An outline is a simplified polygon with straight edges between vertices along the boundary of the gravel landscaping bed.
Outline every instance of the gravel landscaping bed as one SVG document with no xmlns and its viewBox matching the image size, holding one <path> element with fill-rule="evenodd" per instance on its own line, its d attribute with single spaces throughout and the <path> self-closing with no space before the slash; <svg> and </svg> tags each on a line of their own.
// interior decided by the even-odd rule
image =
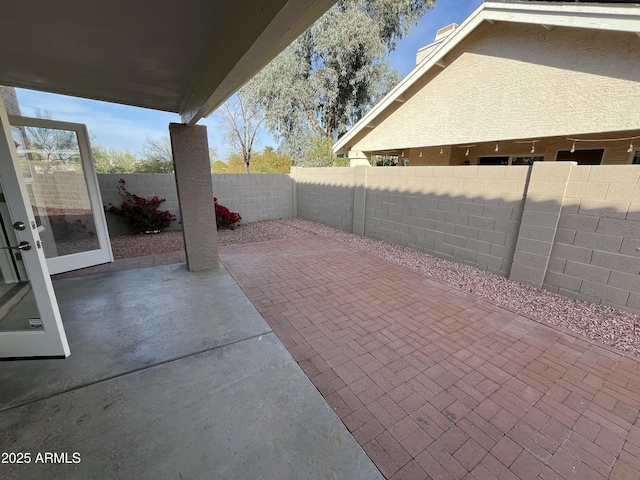
<svg viewBox="0 0 640 480">
<path fill-rule="evenodd" d="M 111 244 L 114 258 L 119 259 L 174 252 L 184 250 L 184 245 L 182 231 L 164 231 L 157 234 L 136 234 L 118 235 L 111 237 Z M 287 224 L 282 221 L 274 220 L 243 224 L 233 230 L 218 230 L 218 242 L 219 246 L 250 243 L 312 235 L 312 232 Z"/>
<path fill-rule="evenodd" d="M 115 259 L 130 258 L 158 254 L 167 253 L 184 250 L 183 236 L 181 231 L 167 231 L 157 234 L 139 234 L 117 235 L 110 238 L 112 250 Z"/>
<path fill-rule="evenodd" d="M 232 245 L 313 235 L 324 235 L 380 257 L 388 261 L 405 267 L 443 283 L 451 285 L 463 291 L 472 293 L 511 310 L 588 337 L 632 355 L 640 357 L 640 317 L 627 312 L 566 297 L 519 283 L 474 267 L 446 260 L 402 246 L 345 232 L 320 224 L 296 218 L 243 224 L 232 231 L 226 230 L 218 232 L 219 245 Z M 124 258 L 183 250 L 182 232 L 164 232 L 157 235 L 124 235 L 111 238 L 115 258 Z"/>
</svg>

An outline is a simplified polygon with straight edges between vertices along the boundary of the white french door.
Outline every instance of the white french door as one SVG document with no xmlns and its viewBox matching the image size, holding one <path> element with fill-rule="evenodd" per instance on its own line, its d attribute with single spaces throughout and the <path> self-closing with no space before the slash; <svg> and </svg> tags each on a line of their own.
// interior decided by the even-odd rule
<svg viewBox="0 0 640 480">
<path fill-rule="evenodd" d="M 85 125 L 46 119 L 9 116 L 12 132 L 23 177 L 48 265 L 50 275 L 113 261 L 106 221 L 95 170 L 92 160 L 87 130 Z"/>
<path fill-rule="evenodd" d="M 48 268 L 38 226 L 31 203 L 23 172 L 25 165 L 21 163 L 16 149 L 19 145 L 11 128 L 3 103 L 0 98 L 0 180 L 2 191 L 1 225 L 2 229 L 2 264 L 0 286 L 0 358 L 14 358 L 67 357 L 70 353 Z M 12 271 L 6 264 L 17 266 L 18 260 L 22 265 L 22 270 L 16 267 Z"/>
</svg>

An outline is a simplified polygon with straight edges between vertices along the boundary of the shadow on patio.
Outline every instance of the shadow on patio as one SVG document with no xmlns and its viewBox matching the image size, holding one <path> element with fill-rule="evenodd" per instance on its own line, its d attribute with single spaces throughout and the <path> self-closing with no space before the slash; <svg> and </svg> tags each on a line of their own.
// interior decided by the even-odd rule
<svg viewBox="0 0 640 480">
<path fill-rule="evenodd" d="M 0 372 L 0 452 L 30 454 L 30 464 L 14 464 L 15 457 L 2 458 L 0 478 L 85 478 L 272 478 L 276 479 L 323 478 L 378 478 L 380 474 L 297 365 L 225 269 L 188 273 L 184 264 L 178 264 L 58 280 L 54 282 L 72 353 L 68 359 L 3 362 Z M 56 462 L 37 463 L 37 453 L 57 453 Z"/>
</svg>

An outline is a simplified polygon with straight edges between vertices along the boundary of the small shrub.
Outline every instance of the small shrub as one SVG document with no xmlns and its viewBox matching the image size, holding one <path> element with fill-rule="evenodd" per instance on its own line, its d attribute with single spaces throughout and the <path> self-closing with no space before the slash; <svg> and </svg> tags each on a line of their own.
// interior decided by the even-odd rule
<svg viewBox="0 0 640 480">
<path fill-rule="evenodd" d="M 226 207 L 222 205 L 218 204 L 217 198 L 214 197 L 215 210 L 217 226 L 217 229 L 221 229 L 228 228 L 234 231 L 234 227 L 237 226 L 242 219 L 238 213 L 232 212 Z"/>
<path fill-rule="evenodd" d="M 155 196 L 149 200 L 131 193 L 126 188 L 126 181 L 120 178 L 118 188 L 120 195 L 125 199 L 119 208 L 110 203 L 106 209 L 108 212 L 122 217 L 131 229 L 137 233 L 149 231 L 155 231 L 170 226 L 172 221 L 176 220 L 176 216 L 170 212 L 159 210 L 159 205 L 163 203 L 166 199 Z"/>
</svg>

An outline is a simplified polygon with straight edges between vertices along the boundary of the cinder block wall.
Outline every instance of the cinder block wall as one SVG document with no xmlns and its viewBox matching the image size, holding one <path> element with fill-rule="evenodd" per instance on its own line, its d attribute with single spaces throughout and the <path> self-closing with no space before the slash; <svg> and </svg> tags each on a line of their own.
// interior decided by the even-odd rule
<svg viewBox="0 0 640 480">
<path fill-rule="evenodd" d="M 548 267 L 544 281 L 544 288 L 567 296 L 574 297 L 597 303 L 602 303 L 640 314 L 640 166 L 579 166 L 575 165 L 571 170 Z"/>
<path fill-rule="evenodd" d="M 354 180 L 355 168 L 347 167 L 325 168 L 313 168 L 309 169 L 292 167 L 292 176 L 296 184 L 297 206 L 297 217 L 325 224 L 335 228 L 351 232 L 353 231 L 353 218 Z"/>
<path fill-rule="evenodd" d="M 45 174 L 39 173 L 33 176 L 34 189 L 30 189 L 30 196 L 33 197 L 33 192 L 37 191 L 40 200 L 31 199 L 34 204 L 40 203 L 51 209 L 60 209 L 77 212 L 85 212 L 91 210 L 85 181 L 83 173 L 69 172 L 53 172 Z"/>
<path fill-rule="evenodd" d="M 220 202 L 242 215 L 245 222 L 296 216 L 325 224 L 339 229 L 409 246 L 444 258 L 473 265 L 548 290 L 640 314 L 640 167 L 635 165 L 603 166 L 579 166 L 572 162 L 539 162 L 530 167 L 510 166 L 473 166 L 294 168 L 291 175 L 213 175 L 213 193 Z M 159 195 L 168 199 L 164 207 L 179 215 L 173 174 L 138 174 L 134 175 L 98 175 L 104 203 L 119 204 L 118 179 L 125 178 L 131 192 L 145 196 Z M 115 216 L 107 215 L 111 235 L 126 232 Z"/>
<path fill-rule="evenodd" d="M 277 174 L 213 174 L 213 191 L 220 204 L 224 205 L 232 211 L 240 213 L 244 223 L 290 217 L 294 216 L 293 209 L 293 181 L 289 175 Z"/>
<path fill-rule="evenodd" d="M 640 167 L 633 165 L 578 166 L 573 162 L 539 162 L 532 167 L 506 166 L 362 167 L 327 169 L 295 169 L 298 216 L 374 238 L 401 244 L 441 257 L 479 267 L 537 287 L 640 314 Z"/>
<path fill-rule="evenodd" d="M 212 195 L 218 198 L 219 203 L 240 214 L 244 222 L 293 217 L 293 181 L 289 175 L 250 174 L 225 174 L 223 175 L 212 175 L 213 189 Z M 177 216 L 177 221 L 172 223 L 171 230 L 181 230 L 180 215 L 174 174 L 99 174 L 98 179 L 104 206 L 112 203 L 119 207 L 122 201 L 117 189 L 121 178 L 126 181 L 127 189 L 132 193 L 145 197 L 157 195 L 167 200 L 160 207 L 170 211 Z M 106 214 L 110 235 L 115 235 L 129 233 L 128 229 L 117 216 Z"/>
<path fill-rule="evenodd" d="M 522 213 L 524 191 L 528 173 L 528 167 L 435 166 L 431 167 L 384 167 L 368 168 L 366 182 L 367 186 L 365 224 L 365 236 L 401 244 L 444 258 L 470 264 L 503 275 L 509 275 Z"/>
</svg>

